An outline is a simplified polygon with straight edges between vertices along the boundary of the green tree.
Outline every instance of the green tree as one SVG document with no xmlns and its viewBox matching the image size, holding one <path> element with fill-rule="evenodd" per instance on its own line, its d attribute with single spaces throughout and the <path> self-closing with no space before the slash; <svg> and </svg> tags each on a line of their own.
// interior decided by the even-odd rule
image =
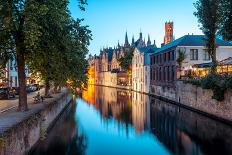
<svg viewBox="0 0 232 155">
<path fill-rule="evenodd" d="M 180 70 L 180 79 L 181 77 L 182 67 L 183 63 L 186 58 L 186 50 L 184 49 L 185 50 L 181 49 L 178 49 L 177 52 L 178 56 L 176 61 L 177 61 L 178 66 Z"/>
<path fill-rule="evenodd" d="M 124 71 L 125 70 L 130 76 L 132 68 L 132 64 L 133 54 L 134 48 L 130 48 L 125 50 L 125 54 L 124 57 L 122 57 L 119 59 L 120 65 Z"/>
<path fill-rule="evenodd" d="M 91 32 L 88 28 L 88 26 L 81 26 L 80 24 L 82 20 L 73 20 L 72 24 L 71 39 L 70 38 L 72 45 L 71 43 L 70 49 L 68 55 L 68 63 L 67 65 L 69 69 L 68 75 L 67 79 L 72 81 L 72 86 L 75 87 L 82 88 L 82 85 L 87 83 L 87 74 L 88 62 L 86 58 L 87 53 L 88 55 L 88 51 L 87 47 L 90 43 L 91 36 Z"/>
<path fill-rule="evenodd" d="M 48 90 L 50 82 L 52 82 L 58 85 L 63 85 L 68 78 L 71 68 L 69 63 L 73 63 L 75 57 L 71 60 L 69 55 L 78 55 L 78 51 L 84 55 L 86 50 L 86 42 L 82 42 L 84 37 L 87 41 L 90 37 L 89 32 L 86 27 L 84 32 L 88 32 L 88 35 L 79 30 L 83 28 L 77 20 L 78 29 L 74 27 L 73 20 L 68 9 L 68 0 L 13 0 L 0 0 L 0 47 L 1 65 L 5 64 L 11 57 L 15 57 L 17 62 L 18 75 L 19 81 L 19 105 L 18 109 L 21 111 L 27 110 L 26 78 L 25 73 L 25 65 L 27 63 L 33 72 L 39 71 L 45 81 Z M 79 7 L 83 10 L 87 0 L 79 0 Z M 75 43 L 78 48 L 71 50 Z M 79 59 L 75 59 L 84 62 L 83 57 Z M 81 68 L 82 71 L 83 66 L 76 66 L 76 68 Z M 69 41 L 73 37 L 76 41 Z M 78 33 L 78 36 L 72 35 Z"/>
<path fill-rule="evenodd" d="M 220 25 L 221 17 L 220 4 L 220 0 L 198 0 L 194 5 L 197 10 L 194 14 L 198 19 L 199 23 L 201 23 L 201 29 L 205 35 L 206 37 L 205 39 L 206 43 L 206 47 L 208 52 L 212 59 L 212 63 L 213 63 L 211 70 L 212 73 L 216 73 L 217 64 L 216 53 L 216 35 L 218 32 Z"/>
<path fill-rule="evenodd" d="M 45 96 L 48 96 L 50 85 L 51 82 L 58 79 L 65 79 L 65 75 L 62 70 L 67 70 L 66 66 L 65 61 L 67 50 L 67 43 L 69 38 L 67 37 L 69 32 L 68 27 L 69 22 L 70 24 L 69 14 L 67 9 L 68 1 L 66 0 L 43 0 L 43 4 L 46 5 L 48 11 L 42 15 L 37 17 L 37 22 L 40 26 L 42 35 L 38 43 L 39 45 L 37 49 L 37 52 L 32 55 L 28 61 L 30 69 L 34 72 L 38 72 L 41 74 L 42 78 L 45 82 Z M 61 73 L 64 76 L 60 76 Z"/>
<path fill-rule="evenodd" d="M 66 84 L 66 81 L 72 79 L 72 81 L 80 82 L 85 79 L 79 78 L 85 75 L 83 70 L 88 62 L 85 59 L 85 57 L 88 52 L 87 46 L 89 45 L 89 41 L 91 38 L 90 33 L 91 33 L 87 26 L 81 26 L 81 20 L 77 19 L 77 20 L 72 19 L 72 18 L 67 10 L 68 4 L 68 0 L 62 0 L 64 1 L 56 0 L 47 0 L 48 5 L 47 5 L 49 12 L 39 19 L 41 27 L 43 27 L 42 31 L 43 35 L 41 38 L 38 52 L 32 56 L 29 63 L 33 71 L 41 73 L 42 77 L 45 82 L 45 96 L 49 96 L 49 90 L 51 83 L 55 88 L 67 85 Z"/>
<path fill-rule="evenodd" d="M 221 17 L 222 15 L 221 19 L 220 24 L 221 22 L 219 34 L 221 34 L 225 40 L 230 40 L 231 42 L 232 38 L 232 1 L 230 0 L 221 0 L 220 11 L 221 9 Z"/>
<path fill-rule="evenodd" d="M 1 0 L 0 5 L 0 32 L 1 40 L 0 38 L 1 55 L 3 58 L 5 64 L 10 57 L 15 57 L 17 62 L 17 66 L 19 83 L 19 104 L 18 108 L 21 112 L 27 110 L 27 102 L 26 85 L 25 66 L 25 62 L 29 55 L 34 52 L 36 47 L 36 43 L 41 35 L 38 24 L 36 22 L 35 17 L 44 13 L 44 7 L 36 0 Z"/>
</svg>

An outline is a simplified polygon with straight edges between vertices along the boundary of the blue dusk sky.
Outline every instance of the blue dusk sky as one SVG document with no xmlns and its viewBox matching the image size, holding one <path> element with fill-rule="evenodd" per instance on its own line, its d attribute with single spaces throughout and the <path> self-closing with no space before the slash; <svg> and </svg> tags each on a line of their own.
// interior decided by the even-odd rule
<svg viewBox="0 0 232 155">
<path fill-rule="evenodd" d="M 86 20 L 82 23 L 85 25 L 89 25 L 92 32 L 93 38 L 89 47 L 90 54 L 99 54 L 100 47 L 113 47 L 117 45 L 118 39 L 121 45 L 124 43 L 126 30 L 128 33 L 129 40 L 131 43 L 131 39 L 134 34 L 135 40 L 138 40 L 140 29 L 144 36 L 147 41 L 148 34 L 150 34 L 151 40 L 156 40 L 156 44 L 159 48 L 161 43 L 163 43 L 164 33 L 164 23 L 167 21 L 174 21 L 174 35 L 176 39 L 184 35 L 188 34 L 202 34 L 202 33 L 198 26 L 197 18 L 192 14 L 196 10 L 192 4 L 197 0 L 88 0 L 88 4 L 85 12 L 80 11 L 78 7 L 78 0 L 71 0 L 69 7 L 70 7 L 71 13 L 74 18 L 83 18 Z"/>
</svg>

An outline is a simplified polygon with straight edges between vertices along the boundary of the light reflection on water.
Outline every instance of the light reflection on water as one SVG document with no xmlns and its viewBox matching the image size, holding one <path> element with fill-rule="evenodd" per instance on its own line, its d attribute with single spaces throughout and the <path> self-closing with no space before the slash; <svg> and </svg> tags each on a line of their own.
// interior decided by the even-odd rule
<svg viewBox="0 0 232 155">
<path fill-rule="evenodd" d="M 160 154 L 168 154 L 167 150 L 157 141 L 151 133 L 147 132 L 143 132 L 138 134 L 131 124 L 125 124 L 116 120 L 112 118 L 107 119 L 105 118 L 101 118 L 101 114 L 95 110 L 93 106 L 89 106 L 85 104 L 83 100 L 79 99 L 78 98 L 77 103 L 78 103 L 76 117 L 80 123 L 83 131 L 88 135 L 87 137 L 88 145 L 87 154 L 91 155 L 94 154 L 98 155 L 105 154 L 117 155 L 120 154 L 151 154 L 152 152 Z"/>
<path fill-rule="evenodd" d="M 200 115 L 159 100 L 142 94 L 111 88 L 90 86 L 87 91 L 83 92 L 82 99 L 79 97 L 62 118 L 57 122 L 55 126 L 49 134 L 46 140 L 42 141 L 36 148 L 32 154 L 54 154 L 55 150 L 57 154 L 65 154 L 110 155 L 153 155 L 151 154 L 162 155 L 174 154 L 181 155 L 232 155 L 232 128 L 228 126 Z"/>
</svg>

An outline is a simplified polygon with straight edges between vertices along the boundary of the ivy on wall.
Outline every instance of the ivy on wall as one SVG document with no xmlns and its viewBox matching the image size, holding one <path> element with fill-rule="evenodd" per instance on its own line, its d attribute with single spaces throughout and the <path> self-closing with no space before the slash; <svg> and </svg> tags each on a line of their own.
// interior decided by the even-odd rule
<svg viewBox="0 0 232 155">
<path fill-rule="evenodd" d="M 222 75 L 210 73 L 209 75 L 198 80 L 194 79 L 186 81 L 186 83 L 189 83 L 195 85 L 204 89 L 211 89 L 213 91 L 213 95 L 212 98 L 217 100 L 218 101 L 223 101 L 224 99 L 224 94 L 227 89 L 232 89 L 232 76 L 226 75 Z"/>
</svg>

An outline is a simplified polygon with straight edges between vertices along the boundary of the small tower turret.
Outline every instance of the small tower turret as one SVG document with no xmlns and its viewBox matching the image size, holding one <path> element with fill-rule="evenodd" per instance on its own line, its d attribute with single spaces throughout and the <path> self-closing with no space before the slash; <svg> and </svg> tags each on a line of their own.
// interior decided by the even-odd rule
<svg viewBox="0 0 232 155">
<path fill-rule="evenodd" d="M 147 46 L 151 45 L 150 35 L 148 33 L 148 37 Z"/>
<path fill-rule="evenodd" d="M 128 36 L 126 31 L 125 40 L 124 46 L 126 47 L 129 47 L 130 45 L 128 40 Z"/>
</svg>

